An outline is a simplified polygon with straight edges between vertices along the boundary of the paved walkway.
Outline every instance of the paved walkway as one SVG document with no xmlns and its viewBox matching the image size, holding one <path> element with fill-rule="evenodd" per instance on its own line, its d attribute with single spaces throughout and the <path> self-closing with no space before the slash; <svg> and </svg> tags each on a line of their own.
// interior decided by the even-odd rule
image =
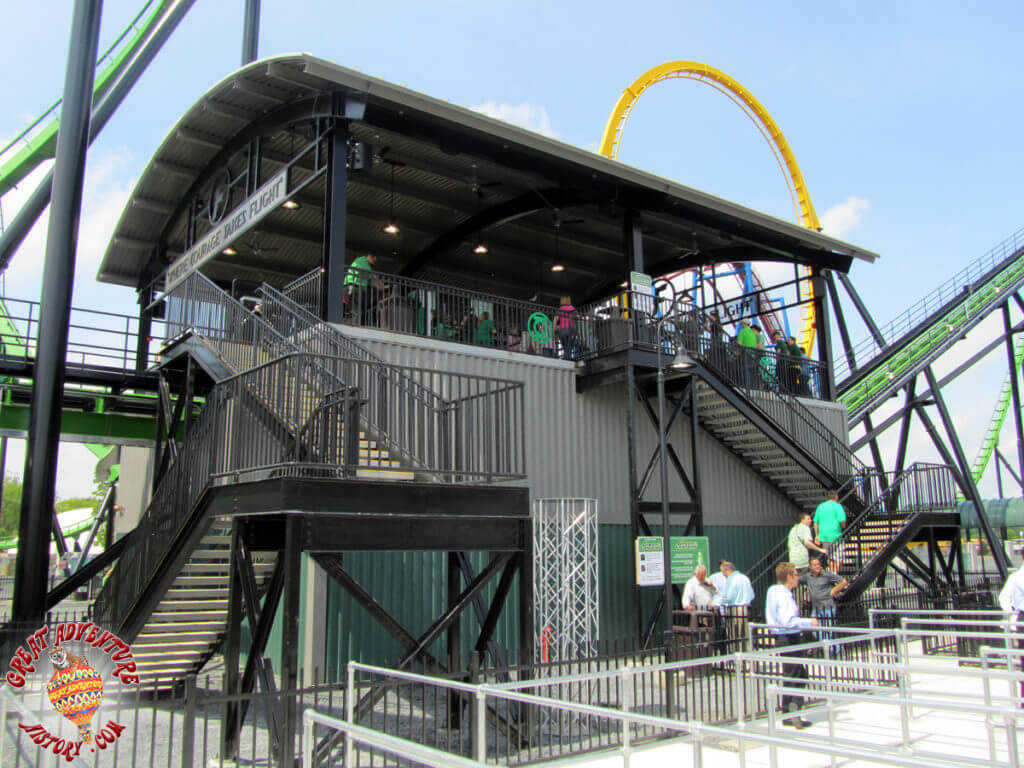
<svg viewBox="0 0 1024 768">
<path fill-rule="evenodd" d="M 879 695 L 877 700 L 838 705 L 834 714 L 834 734 L 836 741 L 853 749 L 876 752 L 880 757 L 872 759 L 837 758 L 835 764 L 847 768 L 884 765 L 881 755 L 886 748 L 891 755 L 916 758 L 924 765 L 968 767 L 973 759 L 985 764 L 989 759 L 989 738 L 983 714 L 945 711 L 924 705 L 916 706 L 909 720 L 910 751 L 901 752 L 902 736 L 900 708 L 896 702 L 884 702 L 898 694 L 894 690 L 889 696 Z M 805 714 L 814 726 L 801 731 L 777 723 L 777 734 L 791 745 L 777 749 L 777 763 L 772 763 L 769 745 L 751 745 L 746 748 L 746 767 L 753 768 L 778 765 L 787 768 L 818 768 L 832 764 L 825 747 L 830 741 L 827 712 L 822 709 Z M 956 663 L 946 659 L 917 656 L 912 664 L 928 671 L 912 677 L 912 695 L 915 700 L 981 705 L 985 702 L 981 679 L 956 676 Z M 630 768 L 684 768 L 695 765 L 693 744 L 687 739 L 638 749 L 631 755 Z M 702 765 L 714 768 L 729 768 L 741 766 L 738 739 L 717 740 L 705 742 Z M 1008 764 L 1008 730 L 1001 721 L 995 729 L 996 763 Z M 618 768 L 624 764 L 620 753 L 579 763 L 587 768 Z M 1010 694 L 1010 682 L 993 683 L 993 695 L 1006 713 L 1015 711 L 1007 704 Z M 747 726 L 749 731 L 765 735 L 769 732 L 767 719 Z M 1024 755 L 1024 717 L 1020 717 L 1017 738 L 1018 750 Z"/>
</svg>

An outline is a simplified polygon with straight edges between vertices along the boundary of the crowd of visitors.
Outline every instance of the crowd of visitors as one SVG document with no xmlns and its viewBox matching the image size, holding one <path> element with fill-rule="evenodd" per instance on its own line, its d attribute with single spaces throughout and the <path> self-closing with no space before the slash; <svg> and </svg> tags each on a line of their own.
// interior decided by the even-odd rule
<svg viewBox="0 0 1024 768">
<path fill-rule="evenodd" d="M 610 348 L 631 337 L 625 326 L 633 323 L 632 338 L 668 345 L 673 338 L 692 354 L 698 355 L 729 379 L 748 389 L 773 390 L 808 397 L 821 396 L 817 368 L 795 338 L 776 331 L 769 342 L 756 317 L 740 318 L 736 334 L 731 336 L 717 308 L 707 312 L 696 306 L 690 294 L 684 293 L 669 318 L 661 318 L 660 302 L 651 297 L 634 297 L 635 304 L 626 310 L 610 305 L 582 316 L 568 295 L 561 296 L 558 308 L 538 303 L 536 294 L 527 301 L 489 301 L 454 290 L 438 290 L 425 299 L 421 290 L 374 274 L 377 258 L 370 253 L 354 260 L 344 278 L 345 321 L 360 325 L 396 329 L 394 314 L 408 311 L 410 317 L 399 330 L 451 341 L 578 361 L 601 348 Z M 411 309 L 398 311 L 393 309 L 397 297 L 408 303 Z M 547 320 L 537 323 L 538 314 Z"/>
</svg>

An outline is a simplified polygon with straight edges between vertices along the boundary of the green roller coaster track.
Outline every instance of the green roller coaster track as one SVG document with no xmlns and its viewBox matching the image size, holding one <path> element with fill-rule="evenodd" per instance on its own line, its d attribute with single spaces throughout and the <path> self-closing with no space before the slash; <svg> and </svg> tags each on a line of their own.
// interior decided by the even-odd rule
<svg viewBox="0 0 1024 768">
<path fill-rule="evenodd" d="M 976 482 L 980 480 L 990 461 L 995 449 L 1011 403 L 1011 375 L 1015 375 L 1024 360 L 1024 336 L 1018 336 L 1015 342 L 1014 355 L 1014 370 L 1007 372 L 989 424 L 984 437 L 972 465 L 972 474 Z"/>
<path fill-rule="evenodd" d="M 61 104 L 60 99 L 0 150 L 0 198 L 14 187 L 43 162 L 54 157 L 56 142 L 60 121 L 59 111 Z M 147 0 L 143 7 L 97 62 L 97 73 L 94 80 L 93 105 L 97 103 L 121 74 L 161 17 L 166 7 L 171 4 L 169 0 Z"/>
<path fill-rule="evenodd" d="M 994 309 L 1001 298 L 1024 282 L 1024 251 L 1018 251 L 1005 261 L 1001 269 L 986 282 L 971 292 L 967 299 L 958 303 L 947 313 L 938 318 L 928 321 L 928 326 L 921 334 L 884 364 L 858 381 L 838 398 L 846 406 L 849 414 L 857 414 L 904 376 L 917 370 L 937 353 L 947 346 L 950 340 L 961 335 L 969 324 Z"/>
</svg>

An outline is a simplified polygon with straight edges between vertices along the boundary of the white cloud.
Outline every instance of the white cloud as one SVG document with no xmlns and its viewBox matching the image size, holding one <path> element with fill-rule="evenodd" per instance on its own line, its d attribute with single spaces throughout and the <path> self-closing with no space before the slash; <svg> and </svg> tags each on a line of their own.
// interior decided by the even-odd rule
<svg viewBox="0 0 1024 768">
<path fill-rule="evenodd" d="M 550 118 L 545 108 L 535 106 L 527 102 L 516 104 L 499 103 L 492 101 L 487 101 L 469 108 L 491 117 L 523 127 L 551 138 L 559 139 L 559 135 L 554 129 Z"/>
<path fill-rule="evenodd" d="M 845 238 L 858 229 L 867 213 L 872 207 L 871 201 L 857 196 L 851 196 L 844 201 L 826 210 L 820 218 L 824 233 L 837 238 Z"/>
</svg>

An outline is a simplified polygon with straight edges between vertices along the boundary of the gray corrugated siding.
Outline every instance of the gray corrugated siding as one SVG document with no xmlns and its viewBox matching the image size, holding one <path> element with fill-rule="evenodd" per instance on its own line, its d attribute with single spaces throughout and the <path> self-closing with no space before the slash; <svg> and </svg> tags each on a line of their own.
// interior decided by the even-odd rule
<svg viewBox="0 0 1024 768">
<path fill-rule="evenodd" d="M 531 498 L 582 497 L 599 499 L 600 595 L 601 638 L 609 641 L 634 635 L 632 572 L 625 437 L 627 401 L 622 383 L 576 394 L 574 365 L 565 362 L 345 327 L 345 331 L 380 356 L 396 364 L 516 380 L 524 382 L 527 474 Z M 783 538 L 797 510 L 791 503 L 703 431 L 698 440 L 706 534 L 711 539 L 711 560 L 729 559 L 745 570 Z M 445 553 L 362 552 L 345 554 L 344 567 L 415 636 L 421 634 L 444 609 L 446 570 Z M 323 623 L 303 620 L 303 630 L 326 632 L 328 672 L 337 676 L 348 659 L 384 664 L 396 662 L 403 654 L 397 643 L 341 588 L 329 581 Z M 514 586 L 495 636 L 513 662 L 518 648 L 517 590 Z M 638 472 L 642 470 L 657 444 L 656 432 L 638 404 Z M 684 466 L 690 467 L 689 420 L 679 417 L 671 438 Z M 462 627 L 462 653 L 467 654 L 480 628 L 473 610 L 468 610 Z M 829 427 L 846 437 L 845 415 L 828 406 L 819 409 Z M 646 618 L 657 599 L 657 589 L 642 590 L 643 613 Z M 687 500 L 680 483 L 671 477 L 670 493 L 673 500 Z M 646 498 L 658 500 L 659 479 L 656 471 Z M 429 649 L 439 658 L 444 658 L 444 635 Z M 472 553 L 474 568 L 481 569 L 486 553 Z M 489 600 L 494 584 L 485 593 Z"/>
</svg>

